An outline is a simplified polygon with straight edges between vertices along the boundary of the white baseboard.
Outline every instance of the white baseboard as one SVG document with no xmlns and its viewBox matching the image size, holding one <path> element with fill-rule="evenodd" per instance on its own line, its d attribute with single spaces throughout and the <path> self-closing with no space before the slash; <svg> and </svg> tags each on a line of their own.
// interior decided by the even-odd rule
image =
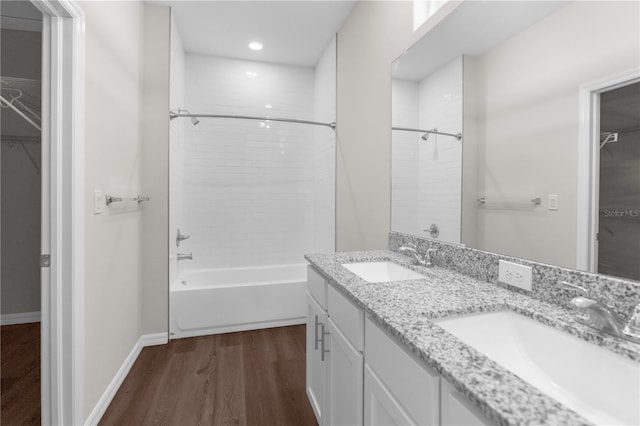
<svg viewBox="0 0 640 426">
<path fill-rule="evenodd" d="M 97 425 L 106 411 L 115 395 L 127 376 L 130 370 L 144 347 L 164 344 L 168 344 L 168 333 L 155 333 L 141 336 L 136 343 L 118 371 L 90 414 L 85 422 L 85 425 Z"/>
<path fill-rule="evenodd" d="M 0 315 L 0 325 L 8 325 L 29 323 L 40 322 L 41 320 L 41 311 L 35 312 L 24 312 L 20 313 L 4 314 Z"/>
</svg>

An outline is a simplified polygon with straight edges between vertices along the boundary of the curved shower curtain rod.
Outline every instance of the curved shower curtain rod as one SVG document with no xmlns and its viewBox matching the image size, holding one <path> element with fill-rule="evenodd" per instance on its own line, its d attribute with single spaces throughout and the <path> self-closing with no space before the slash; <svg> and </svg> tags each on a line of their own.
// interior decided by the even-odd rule
<svg viewBox="0 0 640 426">
<path fill-rule="evenodd" d="M 286 118 L 263 117 L 257 116 L 239 115 L 217 114 L 196 114 L 180 112 L 170 111 L 169 114 L 171 120 L 182 117 L 195 118 L 197 119 L 202 118 L 223 118 L 242 119 L 266 121 L 291 122 L 289 123 L 308 124 L 329 127 L 335 130 L 336 122 L 328 123 L 306 120 Z"/>
<path fill-rule="evenodd" d="M 427 135 L 432 134 L 448 136 L 449 136 L 456 138 L 459 142 L 462 138 L 462 133 L 454 134 L 450 133 L 440 132 L 435 129 L 428 130 L 411 128 L 397 127 L 392 127 L 392 130 L 405 131 L 413 132 L 424 133 Z M 423 139 L 426 140 L 426 137 L 423 136 Z"/>
</svg>

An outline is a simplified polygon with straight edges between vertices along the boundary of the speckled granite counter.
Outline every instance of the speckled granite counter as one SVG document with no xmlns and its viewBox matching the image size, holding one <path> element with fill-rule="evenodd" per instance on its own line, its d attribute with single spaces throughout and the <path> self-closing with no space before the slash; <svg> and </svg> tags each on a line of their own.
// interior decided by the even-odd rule
<svg viewBox="0 0 640 426">
<path fill-rule="evenodd" d="M 436 267 L 427 269 L 412 265 L 408 257 L 389 251 L 368 251 L 327 254 L 310 254 L 305 257 L 333 286 L 360 307 L 417 357 L 440 374 L 477 405 L 489 418 L 502 425 L 581 425 L 590 423 L 575 412 L 567 408 L 434 324 L 432 319 L 461 314 L 488 311 L 511 310 L 604 347 L 640 363 L 640 345 L 602 336 L 574 321 L 572 314 L 565 309 L 450 270 Z M 343 267 L 342 263 L 390 260 L 425 274 L 427 279 L 392 282 L 374 283 L 366 282 Z"/>
</svg>

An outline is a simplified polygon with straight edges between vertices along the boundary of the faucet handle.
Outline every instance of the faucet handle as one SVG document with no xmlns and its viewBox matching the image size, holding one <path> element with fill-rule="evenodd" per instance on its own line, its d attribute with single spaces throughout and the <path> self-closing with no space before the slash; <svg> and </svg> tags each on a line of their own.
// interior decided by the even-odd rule
<svg viewBox="0 0 640 426">
<path fill-rule="evenodd" d="M 180 246 L 180 242 L 182 241 L 190 238 L 190 235 L 182 234 L 179 228 L 177 231 L 176 242 L 176 246 L 178 247 Z"/>
<path fill-rule="evenodd" d="M 426 251 L 425 256 L 425 260 L 427 264 L 427 267 L 433 267 L 435 264 L 437 249 L 433 248 L 430 248 Z"/>
<path fill-rule="evenodd" d="M 624 334 L 635 339 L 640 339 L 640 303 L 635 306 L 635 307 L 633 312 L 629 320 L 625 326 L 623 330 Z"/>
<path fill-rule="evenodd" d="M 562 281 L 561 284 L 562 288 L 566 290 L 570 290 L 575 291 L 581 293 L 585 297 L 583 298 L 588 298 L 589 294 L 589 292 L 585 287 L 575 284 L 570 283 L 566 281 Z"/>
</svg>

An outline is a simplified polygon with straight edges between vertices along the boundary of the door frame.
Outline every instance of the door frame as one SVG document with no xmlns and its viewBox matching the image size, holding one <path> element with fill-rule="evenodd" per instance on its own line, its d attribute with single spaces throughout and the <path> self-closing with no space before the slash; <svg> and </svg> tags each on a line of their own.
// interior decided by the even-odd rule
<svg viewBox="0 0 640 426">
<path fill-rule="evenodd" d="M 577 200 L 577 240 L 576 269 L 597 273 L 598 259 L 598 243 L 597 236 L 598 232 L 599 202 L 600 120 L 600 94 L 621 87 L 640 81 L 640 68 L 635 68 L 580 86 L 579 93 L 578 163 Z"/>
<path fill-rule="evenodd" d="M 50 265 L 41 268 L 41 408 L 42 424 L 84 424 L 83 388 L 84 384 L 84 287 L 84 69 L 85 63 L 84 42 L 85 20 L 83 12 L 76 0 L 31 0 L 32 4 L 43 13 L 42 49 L 42 153 L 41 238 L 42 254 L 50 254 Z"/>
</svg>

